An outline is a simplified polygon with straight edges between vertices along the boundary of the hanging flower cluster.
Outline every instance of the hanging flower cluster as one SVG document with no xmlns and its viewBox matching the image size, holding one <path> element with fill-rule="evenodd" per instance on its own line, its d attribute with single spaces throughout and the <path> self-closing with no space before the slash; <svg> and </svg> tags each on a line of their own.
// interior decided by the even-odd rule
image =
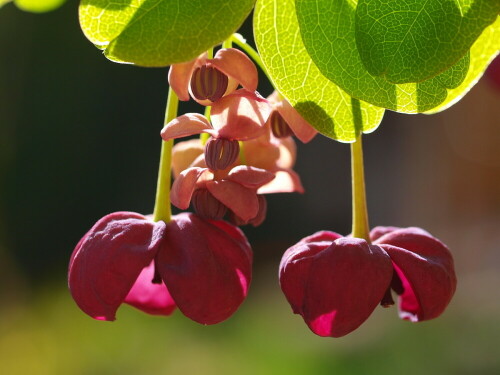
<svg viewBox="0 0 500 375">
<path fill-rule="evenodd" d="M 171 203 L 181 209 L 187 209 L 191 205 L 199 215 L 212 219 L 221 219 L 226 217 L 236 225 L 251 224 L 258 227 L 265 219 L 267 206 L 264 194 L 283 192 L 304 192 L 299 176 L 292 170 L 295 160 L 295 145 L 291 136 L 295 134 L 300 139 L 306 142 L 312 139 L 317 132 L 285 101 L 279 99 L 275 92 L 266 100 L 256 92 L 258 79 L 256 66 L 245 54 L 235 48 L 219 49 L 213 59 L 207 59 L 206 54 L 189 63 L 173 66 L 169 75 L 170 84 L 181 100 L 188 100 L 190 96 L 199 103 L 211 107 L 210 116 L 206 117 L 195 113 L 184 114 L 166 124 L 161 133 L 164 141 L 204 133 L 209 136 L 205 143 L 201 140 L 190 140 L 178 143 L 173 149 L 173 166 L 175 179 L 171 194 Z M 243 88 L 236 90 L 239 83 Z"/>
<path fill-rule="evenodd" d="M 342 236 L 336 233 L 327 231 L 319 232 L 303 239 L 286 251 L 280 265 L 280 281 L 281 287 L 294 312 L 301 315 L 311 330 L 321 336 L 341 337 L 358 328 L 371 314 L 377 305 L 388 307 L 394 304 L 391 294 L 392 289 L 399 297 L 400 318 L 415 322 L 432 319 L 440 315 L 451 300 L 456 287 L 456 279 L 452 257 L 446 246 L 423 229 L 415 228 L 375 227 L 370 234 L 371 245 L 363 239 Z"/>
<path fill-rule="evenodd" d="M 95 319 L 114 321 L 117 309 L 124 302 L 150 314 L 169 315 L 177 307 L 190 319 L 203 324 L 213 324 L 223 321 L 233 314 L 246 297 L 251 280 L 252 250 L 243 233 L 237 226 L 221 220 L 225 216 L 236 225 L 250 224 L 257 226 L 265 220 L 267 205 L 263 194 L 278 192 L 304 192 L 299 177 L 292 169 L 296 154 L 291 127 L 305 140 L 310 140 L 317 132 L 292 109 L 277 98 L 266 100 L 257 93 L 257 68 L 241 51 L 231 48 L 219 50 L 213 60 L 203 55 L 190 63 L 173 65 L 169 73 L 170 86 L 182 100 L 188 100 L 190 96 L 203 105 L 212 106 L 209 119 L 199 114 L 186 114 L 173 119 L 162 129 L 161 136 L 165 141 L 204 132 L 210 136 L 205 145 L 200 139 L 181 142 L 175 146 L 172 157 L 172 166 L 175 179 L 170 196 L 170 201 L 180 209 L 187 209 L 191 203 L 197 214 L 183 213 L 171 217 L 155 219 L 132 212 L 115 212 L 100 219 L 80 241 L 74 250 L 69 265 L 69 287 L 74 300 L 83 311 Z"/>
<path fill-rule="evenodd" d="M 276 91 L 265 100 L 257 91 L 258 78 L 256 66 L 243 52 L 232 48 L 221 48 L 212 59 L 205 54 L 190 62 L 173 65 L 169 72 L 170 98 L 193 99 L 207 108 L 205 115 L 190 113 L 176 117 L 167 111 L 167 123 L 161 131 L 163 142 L 155 215 L 151 217 L 131 212 L 115 212 L 100 219 L 79 242 L 73 252 L 69 266 L 69 288 L 78 306 L 92 318 L 113 321 L 120 304 L 127 303 L 149 314 L 168 315 L 177 307 L 190 319 L 203 324 L 214 324 L 225 320 L 235 312 L 247 295 L 252 276 L 252 250 L 239 225 L 259 226 L 265 219 L 267 210 L 266 193 L 304 192 L 299 176 L 293 169 L 296 156 L 294 137 L 308 143 L 317 133 Z M 385 307 L 393 306 L 392 290 L 397 294 L 400 318 L 415 322 L 433 319 L 444 311 L 455 292 L 456 280 L 452 256 L 446 246 L 423 229 L 417 228 L 377 227 L 368 232 L 361 140 L 360 136 L 351 148 L 353 171 L 353 236 L 344 237 L 331 231 L 321 231 L 303 239 L 284 253 L 280 266 L 279 279 L 282 290 L 295 313 L 300 314 L 313 332 L 321 336 L 341 337 L 358 328 L 379 304 Z M 178 142 L 163 160 L 163 147 L 177 139 L 194 135 L 201 137 Z M 170 203 L 183 210 L 191 206 L 196 213 L 183 213 L 170 217 Z M 164 160 L 168 160 L 166 183 L 162 177 Z M 170 171 L 175 179 L 170 189 Z"/>
</svg>

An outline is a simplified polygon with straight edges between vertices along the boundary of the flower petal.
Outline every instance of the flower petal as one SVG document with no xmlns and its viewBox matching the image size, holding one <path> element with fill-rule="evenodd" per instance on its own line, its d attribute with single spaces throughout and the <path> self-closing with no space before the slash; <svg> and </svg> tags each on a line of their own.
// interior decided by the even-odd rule
<svg viewBox="0 0 500 375">
<path fill-rule="evenodd" d="M 275 177 L 274 173 L 261 169 L 248 166 L 238 166 L 233 168 L 225 179 L 235 182 L 241 185 L 252 189 L 256 189 L 265 184 L 273 180 Z"/>
<path fill-rule="evenodd" d="M 201 142 L 199 138 L 183 141 L 175 144 L 172 150 L 172 171 L 175 178 L 177 178 L 182 171 L 189 168 L 194 162 L 198 157 L 204 153 L 204 146 Z"/>
<path fill-rule="evenodd" d="M 254 218 L 258 214 L 259 204 L 255 190 L 243 186 L 235 182 L 227 180 L 222 180 L 220 181 L 210 181 L 206 182 L 206 187 L 213 196 L 225 205 L 244 221 L 247 221 Z"/>
<path fill-rule="evenodd" d="M 414 322 L 432 319 L 440 315 L 449 303 L 456 289 L 456 279 L 453 260 L 449 251 L 445 245 L 425 231 L 419 228 L 404 228 L 387 233 L 376 241 L 390 256 L 396 271 L 403 285 L 404 290 L 399 299 L 400 317 Z"/>
<path fill-rule="evenodd" d="M 181 209 L 187 209 L 189 206 L 193 192 L 196 188 L 196 184 L 205 172 L 209 172 L 207 168 L 192 167 L 185 170 L 177 177 L 172 185 L 170 196 L 171 203 L 175 206 Z"/>
<path fill-rule="evenodd" d="M 116 311 L 127 295 L 144 267 L 148 266 L 158 251 L 165 229 L 165 222 L 154 222 L 139 214 L 130 212 L 117 212 L 108 215 L 99 220 L 78 244 L 73 253 L 68 275 L 70 291 L 75 301 L 82 310 L 94 319 L 114 321 Z"/>
<path fill-rule="evenodd" d="M 304 193 L 304 189 L 301 183 L 300 178 L 296 172 L 290 169 L 283 169 L 279 170 L 274 171 L 275 177 L 272 181 L 258 189 L 258 194 L 283 193 L 289 192 L 293 192 Z"/>
<path fill-rule="evenodd" d="M 393 273 L 392 265 L 389 257 L 381 247 L 374 245 L 368 245 L 366 241 L 358 238 L 342 238 L 336 240 L 323 251 L 315 255 L 309 269 L 309 276 L 305 282 L 305 291 L 302 312 L 303 318 L 313 332 L 321 336 L 341 337 L 349 333 L 361 325 L 371 314 L 381 301 L 391 281 Z"/>
<path fill-rule="evenodd" d="M 212 134 L 215 134 L 211 125 L 208 121 L 205 116 L 197 113 L 189 113 L 180 116 L 171 121 L 165 125 L 161 132 L 161 137 L 166 141 L 173 139 L 184 137 L 204 132 Z"/>
<path fill-rule="evenodd" d="M 286 99 L 281 100 L 283 101 L 275 103 L 275 108 L 280 114 L 287 123 L 294 133 L 298 139 L 305 143 L 309 142 L 317 134 L 317 130 L 312 127 L 290 104 Z"/>
<path fill-rule="evenodd" d="M 211 114 L 211 119 L 214 129 L 218 132 L 218 136 L 230 139 L 243 141 L 261 136 L 266 132 L 265 123 L 271 111 L 271 107 L 267 100 L 252 92 L 242 89 L 223 97 L 212 105 Z"/>
<path fill-rule="evenodd" d="M 170 315 L 175 309 L 175 303 L 169 293 L 164 283 L 160 279 L 160 283 L 153 283 L 152 281 L 155 275 L 155 270 L 154 261 L 142 270 L 136 281 L 126 297 L 124 302 L 145 312 L 154 315 Z"/>
<path fill-rule="evenodd" d="M 202 324 L 213 324 L 223 321 L 233 314 L 246 297 L 251 280 L 251 250 L 246 239 L 241 241 L 237 237 L 244 237 L 243 234 L 235 235 L 236 228 L 230 228 L 229 233 L 224 230 L 227 225 L 216 225 L 212 222 L 190 213 L 183 213 L 172 217 L 172 221 L 168 223 L 164 242 L 157 256 L 157 267 L 171 294 L 180 310 L 189 318 Z"/>
<path fill-rule="evenodd" d="M 171 64 L 168 75 L 168 81 L 173 90 L 182 101 L 188 101 L 190 98 L 188 89 L 193 70 L 205 62 L 207 54 L 205 52 L 197 58 L 188 62 L 183 63 Z"/>
<path fill-rule="evenodd" d="M 218 69 L 230 77 L 234 78 L 238 82 L 247 90 L 252 91 L 256 91 L 258 83 L 258 74 L 256 66 L 246 54 L 235 48 L 230 48 L 226 49 L 220 49 L 215 55 L 213 60 L 209 62 Z"/>
</svg>

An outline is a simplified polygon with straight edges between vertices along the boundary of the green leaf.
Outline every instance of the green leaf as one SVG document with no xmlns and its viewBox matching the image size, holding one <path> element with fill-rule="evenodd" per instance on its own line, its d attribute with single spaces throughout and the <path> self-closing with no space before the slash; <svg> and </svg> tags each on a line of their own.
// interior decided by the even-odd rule
<svg viewBox="0 0 500 375">
<path fill-rule="evenodd" d="M 497 53 L 484 49 L 484 43 L 477 48 L 473 48 L 474 54 L 466 55 L 458 62 L 448 70 L 430 79 L 418 83 L 392 84 L 383 78 L 371 75 L 366 69 L 361 61 L 356 43 L 354 23 L 357 0 L 296 0 L 296 9 L 303 42 L 310 56 L 323 75 L 339 86 L 352 96 L 375 105 L 403 113 L 416 113 L 429 111 L 447 101 L 456 102 L 461 95 L 457 87 L 461 87 L 463 79 L 468 75 L 467 59 L 471 65 L 478 65 L 477 59 L 485 60 L 481 57 L 489 52 L 492 57 Z M 489 34 L 489 38 L 500 38 L 500 28 L 498 21 L 492 26 L 495 30 Z M 323 29 L 324 24 L 336 25 Z"/>
<path fill-rule="evenodd" d="M 30 12 L 37 13 L 41 13 L 51 11 L 56 9 L 66 2 L 66 0 L 14 0 L 14 2 L 19 9 Z"/>
<path fill-rule="evenodd" d="M 309 56 L 302 42 L 295 10 L 295 0 L 258 0 L 256 6 L 254 17 L 254 31 L 256 43 L 263 62 L 276 88 L 294 107 L 302 116 L 322 134 L 342 142 L 353 142 L 361 131 L 367 133 L 376 129 L 383 118 L 384 109 L 353 99 L 336 85 L 322 75 Z"/>
<path fill-rule="evenodd" d="M 163 66 L 191 60 L 210 48 L 228 38 L 243 22 L 253 8 L 254 0 L 206 0 L 202 1 L 172 0 L 82 0 L 79 9 L 80 24 L 87 38 L 99 48 L 104 49 L 105 56 L 113 61 L 136 64 L 143 66 Z"/>
<path fill-rule="evenodd" d="M 484 29 L 494 22 L 500 9 L 500 0 L 359 0 L 356 8 L 355 31 L 357 46 L 362 62 L 369 73 L 376 76 L 380 76 L 392 83 L 403 83 L 420 82 L 433 77 L 452 66 L 468 51 Z M 322 29 L 336 26 L 330 22 L 321 25 Z"/>
<path fill-rule="evenodd" d="M 460 85 L 448 91 L 448 96 L 440 105 L 424 113 L 433 114 L 447 109 L 461 99 L 477 82 L 481 77 L 489 64 L 500 51 L 500 17 L 494 24 L 484 30 L 479 39 L 475 42 L 470 51 L 471 56 L 474 56 L 470 63 L 466 77 Z"/>
</svg>

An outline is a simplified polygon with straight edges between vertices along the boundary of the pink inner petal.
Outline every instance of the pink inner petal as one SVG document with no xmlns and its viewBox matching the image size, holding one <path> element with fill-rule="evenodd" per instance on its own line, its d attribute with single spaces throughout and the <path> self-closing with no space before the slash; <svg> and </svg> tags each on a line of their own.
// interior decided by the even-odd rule
<svg viewBox="0 0 500 375">
<path fill-rule="evenodd" d="M 220 181 L 209 181 L 206 183 L 206 187 L 214 197 L 224 204 L 238 216 L 245 221 L 252 219 L 258 214 L 259 205 L 257 196 L 254 190 L 245 187 L 235 182 L 226 180 Z"/>
<path fill-rule="evenodd" d="M 180 116 L 171 121 L 165 125 L 161 132 L 161 136 L 165 141 L 178 138 L 185 137 L 192 135 L 197 134 L 204 132 L 210 133 L 214 133 L 213 129 L 206 117 L 200 114 L 196 113 L 189 113 Z"/>
<path fill-rule="evenodd" d="M 285 99 L 275 105 L 275 107 L 292 130 L 299 140 L 305 143 L 309 142 L 317 134 L 317 130 L 312 127 L 297 111 L 296 109 L 291 106 L 289 102 Z"/>
<path fill-rule="evenodd" d="M 304 193 L 304 189 L 301 183 L 300 178 L 297 173 L 290 169 L 286 170 L 282 169 L 275 172 L 275 179 L 263 186 L 258 189 L 258 194 L 282 193 L 289 192 L 293 192 Z"/>
<path fill-rule="evenodd" d="M 266 170 L 248 166 L 237 166 L 231 170 L 226 178 L 228 180 L 233 181 L 242 185 L 249 188 L 256 189 L 269 182 L 273 180 L 275 177 L 274 173 L 267 171 Z"/>
<path fill-rule="evenodd" d="M 154 276 L 155 267 L 153 260 L 150 265 L 144 268 L 126 297 L 124 302 L 129 304 L 147 313 L 155 315 L 169 315 L 175 310 L 175 303 L 162 280 L 161 283 L 152 283 Z"/>
<path fill-rule="evenodd" d="M 232 48 L 220 49 L 216 54 L 213 60 L 210 61 L 212 65 L 237 81 L 246 89 L 250 91 L 254 91 L 257 89 L 258 79 L 258 74 L 256 66 L 248 56 L 239 50 Z"/>
<path fill-rule="evenodd" d="M 189 207 L 192 195 L 196 187 L 196 183 L 205 172 L 209 172 L 207 168 L 192 167 L 185 170 L 176 178 L 172 186 L 170 194 L 171 203 L 177 207 L 181 209 L 186 209 Z"/>
</svg>

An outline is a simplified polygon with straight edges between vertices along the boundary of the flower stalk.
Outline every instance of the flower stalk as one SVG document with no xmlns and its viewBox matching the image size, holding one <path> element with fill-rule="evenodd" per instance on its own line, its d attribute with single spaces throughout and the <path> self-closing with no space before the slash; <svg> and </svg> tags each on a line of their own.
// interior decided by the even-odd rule
<svg viewBox="0 0 500 375">
<path fill-rule="evenodd" d="M 170 189 L 171 181 L 171 157 L 173 142 L 173 140 L 162 141 L 157 186 L 154 210 L 153 213 L 153 219 L 155 222 L 160 221 L 169 222 L 171 218 Z M 179 98 L 170 86 L 169 88 L 165 115 L 164 126 L 177 116 Z"/>
<path fill-rule="evenodd" d="M 352 237 L 359 238 L 366 240 L 370 244 L 369 231 L 368 214 L 367 209 L 365 185 L 363 156 L 362 143 L 362 134 L 360 134 L 355 142 L 351 144 L 351 161 L 352 183 Z"/>
</svg>

